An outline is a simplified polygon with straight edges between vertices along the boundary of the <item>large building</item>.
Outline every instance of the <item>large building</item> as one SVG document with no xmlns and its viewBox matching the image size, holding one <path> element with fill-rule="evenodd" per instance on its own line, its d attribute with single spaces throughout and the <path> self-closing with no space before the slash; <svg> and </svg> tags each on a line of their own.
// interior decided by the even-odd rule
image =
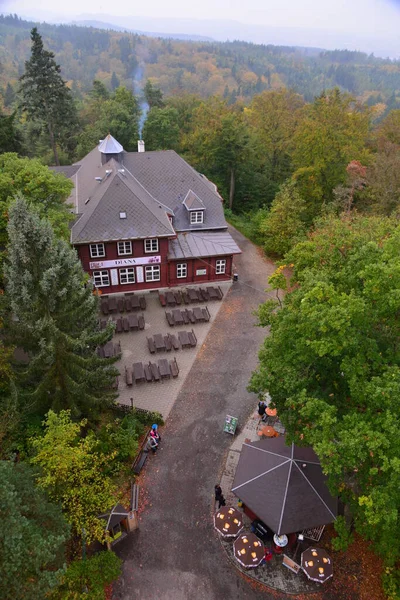
<svg viewBox="0 0 400 600">
<path fill-rule="evenodd" d="M 105 293 L 115 293 L 228 280 L 233 276 L 233 256 L 241 252 L 228 232 L 223 212 L 222 200 L 214 184 L 197 172 L 174 151 L 145 152 L 143 142 L 139 142 L 139 152 L 125 152 L 117 141 L 109 134 L 97 147 L 78 163 L 69 167 L 55 167 L 55 171 L 62 172 L 74 182 L 74 188 L 69 201 L 78 216 L 71 230 L 71 242 L 77 250 L 84 269 L 90 274 L 95 285 Z"/>
</svg>

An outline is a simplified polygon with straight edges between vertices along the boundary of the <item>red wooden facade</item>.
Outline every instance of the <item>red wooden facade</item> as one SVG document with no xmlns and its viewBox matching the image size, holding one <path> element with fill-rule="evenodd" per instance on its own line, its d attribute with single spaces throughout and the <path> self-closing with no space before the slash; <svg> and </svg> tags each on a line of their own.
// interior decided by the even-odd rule
<svg viewBox="0 0 400 600">
<path fill-rule="evenodd" d="M 104 294 L 117 293 L 164 288 L 174 286 L 206 283 L 230 280 L 233 274 L 233 255 L 201 258 L 176 259 L 172 260 L 168 259 L 168 238 L 158 238 L 158 251 L 152 252 L 145 252 L 145 240 L 131 240 L 132 250 L 130 254 L 118 255 L 118 241 L 104 243 L 105 256 L 92 257 L 89 244 L 75 246 L 85 271 L 95 279 L 99 272 L 103 272 L 103 279 L 101 285 L 94 283 Z M 147 281 L 147 268 L 152 266 L 159 267 L 159 280 Z M 135 282 L 121 283 L 126 273 L 126 269 L 129 269 L 129 278 L 134 277 Z M 178 267 L 181 275 L 185 268 L 181 266 L 186 264 L 186 277 L 178 277 Z M 217 261 L 224 261 L 222 266 L 219 262 L 219 270 L 225 270 L 221 273 L 217 273 Z"/>
</svg>

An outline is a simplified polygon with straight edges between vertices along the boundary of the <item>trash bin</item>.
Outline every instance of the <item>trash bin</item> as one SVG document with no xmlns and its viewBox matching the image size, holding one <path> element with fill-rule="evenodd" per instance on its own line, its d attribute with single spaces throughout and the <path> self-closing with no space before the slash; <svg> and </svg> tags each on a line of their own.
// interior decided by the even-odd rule
<svg viewBox="0 0 400 600">
<path fill-rule="evenodd" d="M 239 277 L 237 273 L 234 273 L 233 277 L 233 281 L 236 282 L 237 282 Z"/>
</svg>

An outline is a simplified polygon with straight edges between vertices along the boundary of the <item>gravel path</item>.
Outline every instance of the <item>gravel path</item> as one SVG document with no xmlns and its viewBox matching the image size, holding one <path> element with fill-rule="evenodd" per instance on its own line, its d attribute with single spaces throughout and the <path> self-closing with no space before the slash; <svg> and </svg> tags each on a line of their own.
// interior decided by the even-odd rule
<svg viewBox="0 0 400 600">
<path fill-rule="evenodd" d="M 257 353 L 266 331 L 254 326 L 255 319 L 251 312 L 268 297 L 265 292 L 268 276 L 274 271 L 274 265 L 262 257 L 258 249 L 232 227 L 230 231 L 244 253 L 234 259 L 240 280 L 233 285 L 220 310 L 172 409 L 164 430 L 162 445 L 157 454 L 149 457 L 140 482 L 142 486 L 140 528 L 116 546 L 116 551 L 124 560 L 123 575 L 114 589 L 114 599 L 176 600 L 265 599 L 278 597 L 259 587 L 255 587 L 228 562 L 214 531 L 211 517 L 213 505 L 213 489 L 220 476 L 226 454 L 232 441 L 231 435 L 222 432 L 225 414 L 239 416 L 239 425 L 244 424 L 257 402 L 256 397 L 245 391 L 250 375 L 257 363 Z"/>
</svg>

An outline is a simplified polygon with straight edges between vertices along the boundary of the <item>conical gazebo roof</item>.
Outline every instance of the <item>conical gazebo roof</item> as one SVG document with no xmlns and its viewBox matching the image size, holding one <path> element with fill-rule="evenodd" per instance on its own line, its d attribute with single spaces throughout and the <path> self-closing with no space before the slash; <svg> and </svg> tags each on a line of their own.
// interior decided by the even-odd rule
<svg viewBox="0 0 400 600">
<path fill-rule="evenodd" d="M 278 535 L 294 532 L 330 523 L 335 520 L 337 513 L 337 499 L 332 497 L 326 485 L 326 477 L 322 472 L 319 460 L 312 448 L 305 448 L 292 445 L 286 445 L 284 436 L 272 439 L 265 439 L 243 445 L 232 489 L 235 495 L 240 498 L 251 511 Z"/>
<path fill-rule="evenodd" d="M 123 146 L 110 134 L 108 134 L 105 139 L 102 140 L 99 145 L 98 148 L 99 151 L 104 154 L 118 154 L 123 152 Z"/>
</svg>

